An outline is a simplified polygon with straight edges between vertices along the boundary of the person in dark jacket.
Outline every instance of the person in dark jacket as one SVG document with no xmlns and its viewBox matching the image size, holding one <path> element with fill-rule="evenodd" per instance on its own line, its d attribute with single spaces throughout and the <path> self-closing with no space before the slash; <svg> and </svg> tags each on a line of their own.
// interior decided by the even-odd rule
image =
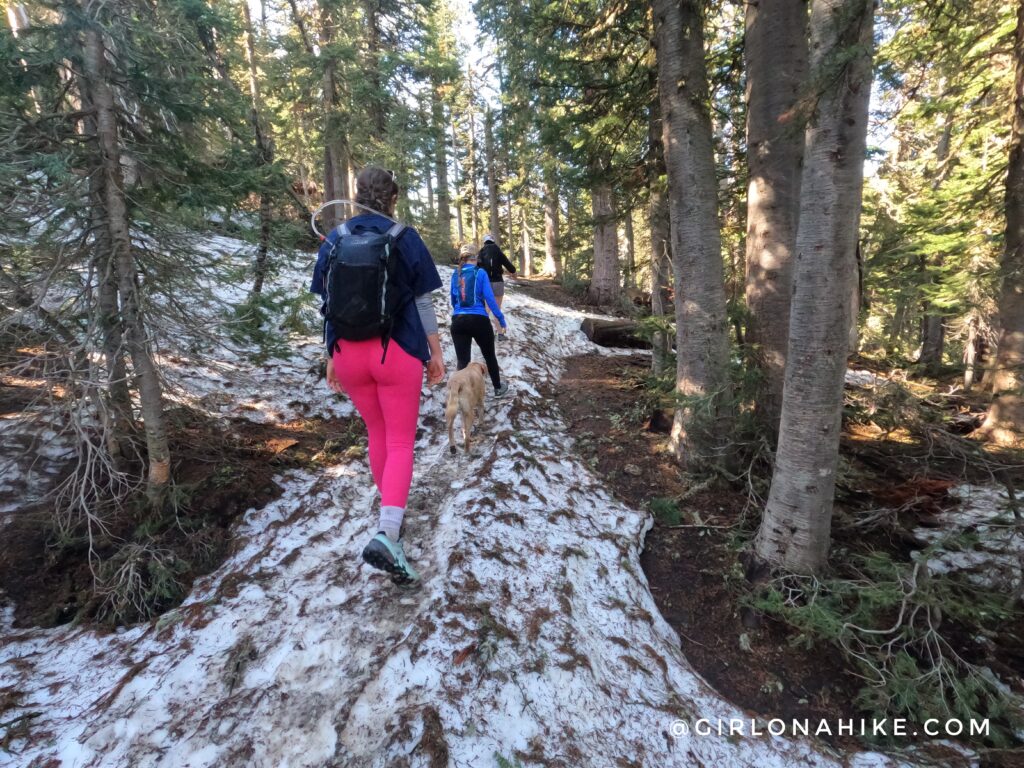
<svg viewBox="0 0 1024 768">
<path fill-rule="evenodd" d="M 497 244 L 494 235 L 486 234 L 483 239 L 484 244 L 478 255 L 478 266 L 487 272 L 491 285 L 493 295 L 499 308 L 502 306 L 504 294 L 504 273 L 516 274 L 516 268 L 505 255 Z M 495 330 L 500 334 L 500 325 L 496 316 L 491 319 Z"/>
</svg>

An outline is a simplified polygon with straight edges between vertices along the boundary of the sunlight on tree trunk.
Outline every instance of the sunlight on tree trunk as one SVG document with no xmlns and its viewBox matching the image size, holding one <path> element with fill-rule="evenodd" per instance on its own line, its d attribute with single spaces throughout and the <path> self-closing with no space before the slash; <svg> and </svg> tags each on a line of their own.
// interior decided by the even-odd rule
<svg viewBox="0 0 1024 768">
<path fill-rule="evenodd" d="M 755 544 L 759 559 L 795 572 L 814 573 L 824 568 L 829 547 L 848 347 L 852 290 L 856 277 L 856 256 L 871 80 L 873 0 L 813 0 L 810 22 L 811 80 L 818 88 L 816 109 L 807 128 L 801 195 L 794 291 L 778 447 L 769 496 Z"/>
<path fill-rule="evenodd" d="M 690 468 L 714 467 L 727 461 L 725 444 L 729 438 L 729 416 L 722 404 L 729 400 L 728 345 L 724 275 L 718 215 L 717 194 L 705 59 L 702 6 L 689 0 L 656 0 L 653 5 L 664 153 L 668 182 L 670 225 L 675 283 L 675 302 L 677 337 L 677 395 L 689 401 L 677 407 L 672 432 L 672 448 L 679 462 Z"/>
<path fill-rule="evenodd" d="M 601 305 L 611 305 L 617 302 L 620 294 L 619 285 L 618 243 L 614 193 L 610 185 L 604 181 L 594 186 L 591 191 L 592 201 L 594 256 L 593 263 L 593 273 L 587 300 L 592 304 Z"/>
<path fill-rule="evenodd" d="M 747 158 L 750 177 L 747 202 L 746 275 L 746 299 L 748 314 L 745 340 L 765 374 L 756 405 L 763 424 L 774 439 L 780 418 L 793 280 L 793 259 L 800 203 L 800 180 L 804 138 L 804 121 L 798 100 L 807 80 L 807 3 L 803 0 L 764 0 L 746 5 L 744 58 L 747 81 Z"/>
<path fill-rule="evenodd" d="M 561 279 L 561 259 L 559 249 L 559 203 L 557 178 L 553 167 L 548 166 L 545 170 L 544 176 L 545 224 L 545 260 L 544 273 L 557 279 Z"/>
<path fill-rule="evenodd" d="M 485 119 L 485 153 L 487 172 L 489 220 L 489 231 L 498 243 L 501 239 L 499 201 L 493 133 L 493 111 L 488 108 Z"/>
</svg>

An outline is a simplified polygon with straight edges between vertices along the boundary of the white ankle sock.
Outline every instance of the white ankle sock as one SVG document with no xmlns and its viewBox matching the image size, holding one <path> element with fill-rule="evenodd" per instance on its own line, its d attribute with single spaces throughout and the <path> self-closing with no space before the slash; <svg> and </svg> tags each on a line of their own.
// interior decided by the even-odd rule
<svg viewBox="0 0 1024 768">
<path fill-rule="evenodd" d="M 405 510 L 401 507 L 393 506 L 382 506 L 380 511 L 379 524 L 379 529 L 385 532 L 389 538 L 396 542 L 399 538 Z"/>
</svg>

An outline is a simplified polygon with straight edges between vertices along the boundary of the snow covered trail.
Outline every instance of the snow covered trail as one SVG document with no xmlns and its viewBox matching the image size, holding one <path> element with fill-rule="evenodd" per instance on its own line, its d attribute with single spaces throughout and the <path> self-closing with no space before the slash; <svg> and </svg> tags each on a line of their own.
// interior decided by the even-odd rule
<svg viewBox="0 0 1024 768">
<path fill-rule="evenodd" d="M 216 572 L 198 581 L 183 606 L 152 623 L 111 634 L 71 627 L 43 630 L 12 630 L 8 610 L 0 627 L 0 691 L 20 692 L 22 701 L 4 719 L 35 711 L 30 740 L 15 741 L 0 764 L 83 766 L 453 766 L 471 768 L 499 765 L 499 757 L 528 766 L 822 766 L 838 764 L 807 739 L 680 735 L 675 720 L 750 718 L 719 697 L 690 667 L 652 598 L 638 560 L 650 516 L 617 502 L 573 452 L 571 436 L 537 385 L 557 379 L 565 356 L 595 349 L 578 330 L 582 315 L 523 296 L 510 287 L 506 303 L 512 331 L 498 350 L 515 395 L 493 406 L 485 417 L 472 455 L 449 456 L 443 421 L 443 389 L 425 395 L 414 488 L 405 529 L 408 554 L 424 575 L 422 587 L 403 591 L 360 562 L 359 551 L 376 530 L 375 496 L 363 461 L 337 465 L 320 474 L 292 470 L 277 478 L 286 493 L 261 510 L 250 510 L 238 526 L 239 551 Z M 295 359 L 262 382 L 260 417 L 292 411 L 297 388 L 310 392 L 314 375 Z M 847 760 L 858 766 L 889 764 L 881 756 L 864 754 Z M 450 370 L 455 365 L 446 329 L 443 336 Z"/>
</svg>

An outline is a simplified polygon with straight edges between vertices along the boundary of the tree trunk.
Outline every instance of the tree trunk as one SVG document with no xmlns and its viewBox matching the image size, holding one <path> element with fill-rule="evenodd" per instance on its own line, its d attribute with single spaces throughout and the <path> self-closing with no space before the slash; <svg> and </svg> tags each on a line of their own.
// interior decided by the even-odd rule
<svg viewBox="0 0 1024 768">
<path fill-rule="evenodd" d="M 485 154 L 487 170 L 488 186 L 489 221 L 490 234 L 494 237 L 497 243 L 501 238 L 500 227 L 499 202 L 497 184 L 497 179 L 495 155 L 493 140 L 493 112 L 487 109 L 485 125 Z"/>
<path fill-rule="evenodd" d="M 126 367 L 124 337 L 118 299 L 117 270 L 114 262 L 105 212 L 106 202 L 103 173 L 94 172 L 89 175 L 90 220 L 94 249 L 91 265 L 97 280 L 97 324 L 101 333 L 106 379 L 102 388 L 104 409 L 110 414 L 103 420 L 107 427 L 106 448 L 116 469 L 124 472 L 125 461 L 131 454 L 134 417 Z M 81 103 L 88 116 L 83 121 L 85 140 L 97 150 L 93 168 L 100 168 L 103 164 L 99 143 L 96 115 L 89 79 L 80 75 L 78 79 Z"/>
<path fill-rule="evenodd" d="M 945 329 L 944 316 L 927 310 L 931 308 L 926 302 L 926 313 L 921 317 L 921 349 L 917 362 L 928 371 L 936 371 L 941 365 L 945 339 Z"/>
<path fill-rule="evenodd" d="M 522 243 L 521 272 L 524 277 L 533 277 L 533 267 L 529 229 L 526 206 L 521 207 L 522 239 Z"/>
<path fill-rule="evenodd" d="M 928 373 L 936 372 L 941 368 L 945 339 L 945 317 L 941 309 L 926 297 L 923 303 L 923 313 L 920 337 L 921 347 L 917 362 Z M 937 143 L 935 155 L 936 163 L 931 186 L 934 191 L 939 189 L 946 175 L 953 125 L 953 116 L 947 113 L 944 119 L 944 124 Z M 941 280 L 940 271 L 945 260 L 943 254 L 939 253 L 921 260 L 921 271 L 927 276 L 927 283 L 934 285 Z M 930 266 L 939 269 L 927 275 Z"/>
<path fill-rule="evenodd" d="M 963 361 L 965 366 L 963 382 L 965 392 L 970 392 L 973 386 L 977 370 L 982 361 L 983 353 L 985 346 L 982 330 L 983 321 L 980 315 L 976 310 L 972 310 L 971 314 L 967 322 L 967 337 L 964 348 Z"/>
<path fill-rule="evenodd" d="M 626 288 L 636 288 L 636 279 L 635 242 L 632 218 L 632 210 L 626 212 L 624 220 L 624 235 L 626 242 L 626 255 L 624 271 L 624 284 Z"/>
<path fill-rule="evenodd" d="M 95 112 L 96 129 L 102 165 L 104 210 L 113 264 L 116 268 L 125 342 L 138 384 L 148 455 L 147 491 L 152 503 L 161 499 L 170 479 L 170 456 L 164 421 L 161 386 L 156 366 L 152 357 L 142 304 L 141 290 L 132 251 L 127 207 L 122 185 L 120 140 L 113 89 L 110 84 L 105 53 L 99 31 L 92 25 L 84 30 L 84 69 Z"/>
<path fill-rule="evenodd" d="M 255 38 L 249 6 L 247 2 L 242 4 L 245 27 L 246 50 L 250 90 L 250 121 L 253 129 L 255 149 L 258 165 L 265 175 L 261 182 L 259 213 L 260 231 L 254 268 L 253 297 L 260 295 L 268 272 L 268 252 L 271 227 L 271 195 L 267 186 L 270 180 L 265 177 L 274 161 L 274 154 L 268 131 L 262 117 L 263 111 L 256 60 Z"/>
<path fill-rule="evenodd" d="M 849 356 L 858 355 L 860 346 L 860 336 L 859 319 L 863 296 L 864 268 L 859 241 L 855 246 L 855 275 L 851 289 L 850 312 L 847 352 Z"/>
<path fill-rule="evenodd" d="M 653 5 L 664 152 L 668 181 L 670 226 L 675 284 L 677 363 L 676 390 L 680 396 L 701 401 L 693 406 L 676 408 L 671 444 L 678 461 L 695 469 L 722 464 L 729 431 L 726 404 L 729 399 L 728 361 L 729 357 L 724 272 L 717 206 L 717 194 L 701 6 L 692 0 L 655 0 Z"/>
<path fill-rule="evenodd" d="M 561 258 L 559 250 L 559 210 L 558 187 L 557 179 L 554 168 L 549 166 L 545 168 L 544 181 L 545 209 L 545 260 L 544 273 L 558 280 L 561 278 Z"/>
<path fill-rule="evenodd" d="M 441 83 L 435 78 L 431 92 L 431 102 L 433 129 L 436 185 L 437 215 L 443 241 L 445 245 L 451 242 L 451 214 L 449 204 L 449 194 L 447 168 L 446 133 L 446 124 L 444 116 L 444 109 L 441 97 Z"/>
<path fill-rule="evenodd" d="M 759 559 L 801 573 L 819 572 L 825 564 L 829 546 L 846 368 L 852 287 L 856 277 L 856 255 L 871 79 L 873 0 L 813 0 L 810 23 L 811 82 L 820 84 L 815 113 L 807 127 L 788 352 L 776 464 L 765 512 L 754 546 Z"/>
<path fill-rule="evenodd" d="M 427 194 L 427 200 L 428 216 L 432 219 L 436 218 L 436 212 L 433 185 L 432 172 L 429 166 L 425 175 L 425 179 Z"/>
<path fill-rule="evenodd" d="M 594 253 L 592 276 L 588 294 L 588 302 L 597 305 L 612 305 L 616 303 L 620 295 L 619 278 L 617 225 L 615 219 L 615 207 L 614 194 L 610 183 L 602 180 L 595 183 L 591 189 L 592 205 Z"/>
<path fill-rule="evenodd" d="M 761 422 L 773 438 L 777 433 L 780 416 L 792 292 L 793 260 L 800 205 L 800 171 L 803 155 L 803 122 L 797 114 L 799 96 L 807 81 L 807 0 L 761 0 L 746 5 L 744 54 L 747 79 L 747 158 L 750 177 L 747 204 L 746 275 L 746 302 L 749 314 L 745 338 L 753 350 L 764 375 L 756 405 Z"/>
<path fill-rule="evenodd" d="M 455 192 L 454 197 L 454 204 L 455 208 L 457 243 L 464 243 L 464 231 L 462 205 L 463 205 L 463 196 L 460 189 L 459 172 L 458 145 L 456 135 L 455 115 L 453 109 L 451 117 L 451 140 L 452 162 L 453 182 L 452 187 Z"/>
<path fill-rule="evenodd" d="M 326 125 L 325 129 L 324 190 L 324 201 L 338 199 L 350 199 L 347 170 L 348 164 L 347 144 L 337 120 L 336 96 L 332 94 L 334 90 L 334 65 L 331 63 L 326 66 L 324 81 Z M 346 208 L 340 204 L 327 209 L 323 212 L 325 228 L 331 229 L 347 217 Z"/>
<path fill-rule="evenodd" d="M 382 83 L 380 59 L 381 45 L 381 30 L 379 24 L 380 0 L 363 0 L 363 9 L 365 18 L 366 50 L 367 59 L 364 73 L 369 80 L 368 101 L 366 105 L 369 115 L 373 138 L 382 143 L 386 141 L 387 135 L 385 96 L 386 92 Z"/>
<path fill-rule="evenodd" d="M 982 429 L 993 440 L 1000 443 L 1016 443 L 1024 432 L 1024 395 L 1022 391 L 1024 356 L 1024 2 L 1019 2 L 1014 47 L 1015 84 L 1012 125 L 1005 197 L 1006 223 L 1004 250 L 1000 266 L 1002 281 L 999 306 L 1000 332 L 994 369 L 991 377 L 994 400 Z"/>
<path fill-rule="evenodd" d="M 648 223 L 651 247 L 650 257 L 652 314 L 657 317 L 669 317 L 671 310 L 671 287 L 672 283 L 668 200 L 665 187 L 665 174 L 660 109 L 655 80 L 652 84 L 652 90 L 655 94 L 649 107 L 648 122 L 648 134 L 650 149 L 647 161 L 648 207 Z M 671 340 L 668 333 L 657 331 L 653 337 L 652 371 L 657 375 L 664 371 L 671 346 Z"/>
<path fill-rule="evenodd" d="M 11 2 L 7 8 L 7 17 L 12 36 L 16 39 L 30 29 L 31 21 L 24 3 Z M 41 112 L 40 101 L 37 92 L 37 88 L 34 86 L 29 89 L 29 93 L 33 107 L 33 111 L 37 114 Z M 19 63 L 23 71 L 28 72 L 29 66 L 26 59 L 20 58 Z"/>
<path fill-rule="evenodd" d="M 471 100 L 469 111 L 469 146 L 468 165 L 469 197 L 471 226 L 474 244 L 479 245 L 482 234 L 480 230 L 481 226 L 477 185 L 477 143 L 474 107 Z M 472 92 L 472 79 L 469 83 Z"/>
<path fill-rule="evenodd" d="M 350 190 L 348 179 L 349 155 L 346 133 L 340 119 L 339 94 L 337 76 L 337 62 L 333 55 L 329 57 L 323 56 L 323 70 L 321 79 L 324 103 L 323 112 L 325 116 L 324 131 L 324 201 L 335 199 L 350 199 Z M 320 0 L 320 23 L 319 36 L 322 50 L 331 46 L 335 24 L 330 7 L 324 0 Z M 323 212 L 325 228 L 331 229 L 346 218 L 347 212 L 344 206 L 338 205 L 327 209 Z M 296 20 L 301 19 L 292 0 Z"/>
<path fill-rule="evenodd" d="M 507 242 L 510 249 L 514 246 L 514 225 L 513 202 L 513 194 L 510 192 L 507 199 Z"/>
</svg>

